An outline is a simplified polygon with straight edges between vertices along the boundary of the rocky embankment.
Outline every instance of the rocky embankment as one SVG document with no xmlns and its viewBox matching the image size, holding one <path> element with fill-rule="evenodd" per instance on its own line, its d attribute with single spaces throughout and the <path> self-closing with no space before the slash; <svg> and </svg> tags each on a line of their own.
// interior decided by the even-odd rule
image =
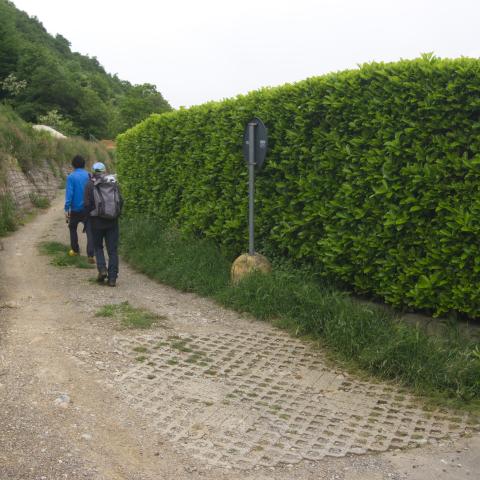
<svg viewBox="0 0 480 480">
<path fill-rule="evenodd" d="M 65 177 L 69 170 L 68 166 L 59 167 L 55 166 L 45 160 L 38 165 L 27 170 L 22 170 L 17 160 L 12 157 L 7 158 L 3 171 L 3 181 L 0 187 L 0 196 L 8 195 L 12 200 L 16 208 L 21 211 L 29 211 L 35 204 L 35 199 L 44 198 L 51 200 L 55 197 L 59 189 L 64 186 Z"/>
</svg>

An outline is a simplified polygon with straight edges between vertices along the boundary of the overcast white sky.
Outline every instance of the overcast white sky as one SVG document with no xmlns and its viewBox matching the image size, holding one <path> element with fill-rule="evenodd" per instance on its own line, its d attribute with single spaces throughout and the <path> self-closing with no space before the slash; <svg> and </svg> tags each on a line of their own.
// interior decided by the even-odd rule
<svg viewBox="0 0 480 480">
<path fill-rule="evenodd" d="M 425 52 L 433 52 L 439 57 L 480 56 L 480 0 L 134 0 L 12 0 L 16 7 L 38 17 L 50 34 L 60 33 L 72 43 L 72 50 L 97 57 L 107 71 L 133 83 L 153 83 L 174 108 L 230 97 L 266 86 L 274 86 L 356 66 L 361 63 L 373 61 L 393 61 L 403 58 L 414 58 Z"/>
</svg>

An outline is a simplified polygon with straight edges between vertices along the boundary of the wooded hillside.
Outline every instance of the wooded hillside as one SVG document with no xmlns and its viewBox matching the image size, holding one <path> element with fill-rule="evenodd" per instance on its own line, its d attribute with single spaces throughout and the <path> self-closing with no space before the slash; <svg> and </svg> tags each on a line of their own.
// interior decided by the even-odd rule
<svg viewBox="0 0 480 480">
<path fill-rule="evenodd" d="M 26 120 L 30 122 L 54 124 L 55 127 L 67 134 L 93 135 L 99 138 L 113 137 L 142 120 L 151 113 L 161 113 L 172 109 L 155 86 L 150 84 L 134 85 L 106 72 L 95 57 L 90 57 L 71 51 L 69 40 L 58 34 L 54 37 L 47 32 L 40 21 L 19 10 L 9 0 L 0 0 L 0 100 L 10 104 Z"/>
</svg>

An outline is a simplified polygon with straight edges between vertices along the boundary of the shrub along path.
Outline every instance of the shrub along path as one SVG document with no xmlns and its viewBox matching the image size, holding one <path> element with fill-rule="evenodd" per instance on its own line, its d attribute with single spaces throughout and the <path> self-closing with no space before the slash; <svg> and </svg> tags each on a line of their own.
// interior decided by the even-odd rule
<svg viewBox="0 0 480 480">
<path fill-rule="evenodd" d="M 51 265 L 48 257 L 39 253 L 39 242 L 68 240 L 59 198 L 50 210 L 7 239 L 0 255 L 1 280 L 0 346 L 0 478 L 60 479 L 65 478 L 149 480 L 158 479 L 290 479 L 473 478 L 480 467 L 479 439 L 468 416 L 449 411 L 427 411 L 420 402 L 395 386 L 356 379 L 328 363 L 322 353 L 274 328 L 221 308 L 207 300 L 160 285 L 122 265 L 117 289 L 97 286 L 92 280 L 93 270 Z M 138 308 L 157 314 L 157 318 L 145 316 Z M 127 328 L 142 323 L 150 328 Z"/>
</svg>

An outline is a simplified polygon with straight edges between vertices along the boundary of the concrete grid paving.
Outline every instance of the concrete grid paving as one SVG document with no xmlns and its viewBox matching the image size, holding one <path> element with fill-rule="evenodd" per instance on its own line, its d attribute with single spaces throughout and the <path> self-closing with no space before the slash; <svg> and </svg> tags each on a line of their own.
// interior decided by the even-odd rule
<svg viewBox="0 0 480 480">
<path fill-rule="evenodd" d="M 128 401 L 146 415 L 159 434 L 174 444 L 180 445 L 192 456 L 207 465 L 245 469 L 320 460 L 326 456 L 342 457 L 351 454 L 385 451 L 394 448 L 412 447 L 467 433 L 471 428 L 466 415 L 443 411 L 425 411 L 419 401 L 400 389 L 386 384 L 376 384 L 357 380 L 327 366 L 320 352 L 280 331 L 243 331 L 197 334 L 164 330 L 132 336 L 121 335 L 115 338 L 116 349 L 130 359 L 114 379 Z"/>
</svg>

